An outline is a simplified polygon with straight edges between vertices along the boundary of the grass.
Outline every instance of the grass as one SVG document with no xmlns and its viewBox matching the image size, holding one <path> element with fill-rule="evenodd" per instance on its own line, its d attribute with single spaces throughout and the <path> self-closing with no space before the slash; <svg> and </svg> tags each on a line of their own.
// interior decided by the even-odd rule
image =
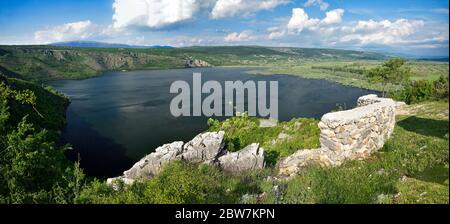
<svg viewBox="0 0 450 224">
<path fill-rule="evenodd" d="M 210 127 L 209 131 L 217 131 L 221 130 L 225 131 L 225 142 L 227 150 L 232 151 L 237 151 L 253 143 L 260 143 L 260 145 L 265 151 L 265 159 L 266 163 L 269 167 L 273 167 L 279 160 L 292 154 L 300 149 L 308 149 L 320 147 L 319 137 L 320 131 L 318 127 L 318 121 L 314 119 L 301 118 L 293 119 L 287 122 L 279 122 L 273 127 L 260 127 L 260 120 L 256 118 L 250 118 L 244 114 L 243 116 L 233 117 L 222 122 L 211 120 L 209 123 Z"/>
<path fill-rule="evenodd" d="M 251 74 L 284 74 L 300 76 L 304 78 L 319 79 L 323 79 L 337 82 L 345 85 L 378 91 L 382 90 L 382 86 L 379 84 L 370 83 L 365 76 L 366 71 L 381 64 L 383 61 L 373 60 L 293 60 L 270 64 L 266 64 L 264 70 L 254 70 L 247 72 Z M 411 68 L 412 74 L 411 80 L 429 80 L 433 81 L 438 79 L 442 75 L 448 75 L 449 70 L 448 62 L 414 61 L 408 61 L 407 66 Z M 399 86 L 393 85 L 388 86 L 388 90 L 396 90 L 400 88 Z"/>
<path fill-rule="evenodd" d="M 360 161 L 349 161 L 340 166 L 331 168 L 319 167 L 309 167 L 290 180 L 268 180 L 267 176 L 273 176 L 276 172 L 276 167 L 271 167 L 261 170 L 234 175 L 223 173 L 215 167 L 207 165 L 197 165 L 175 162 L 167 165 L 159 175 L 152 179 L 144 182 L 140 182 L 128 187 L 123 185 L 117 192 L 103 182 L 95 181 L 83 189 L 76 203 L 245 203 L 299 203 L 364 204 L 379 203 L 384 204 L 449 203 L 449 177 L 448 118 L 440 115 L 449 109 L 447 102 L 428 102 L 410 106 L 410 114 L 397 117 L 397 123 L 393 135 L 381 150 L 367 159 Z M 260 142 L 267 152 L 279 152 L 279 157 L 273 162 L 302 148 L 316 148 L 318 143 L 317 121 L 312 119 L 294 119 L 288 122 L 281 122 L 272 127 L 259 127 L 260 120 L 244 115 L 221 121 L 209 120 L 210 130 L 225 130 L 227 134 L 226 139 L 227 148 L 236 151 L 253 142 Z M 429 106 L 419 110 L 413 108 L 422 108 L 424 104 Z M 281 133 L 285 134 L 285 138 L 279 138 Z"/>
<path fill-rule="evenodd" d="M 448 110 L 448 102 L 433 102 L 425 105 L 433 105 L 428 113 L 426 108 L 418 113 L 399 117 L 392 137 L 378 153 L 363 161 L 349 161 L 338 167 L 329 168 L 311 167 L 306 170 L 291 180 L 278 182 L 280 191 L 276 199 L 270 186 L 265 186 L 266 197 L 263 201 L 267 203 L 272 203 L 277 199 L 281 203 L 402 203 L 448 203 L 448 194 L 449 188 L 448 181 L 449 177 L 448 118 L 436 118 L 435 112 L 444 113 Z"/>
</svg>

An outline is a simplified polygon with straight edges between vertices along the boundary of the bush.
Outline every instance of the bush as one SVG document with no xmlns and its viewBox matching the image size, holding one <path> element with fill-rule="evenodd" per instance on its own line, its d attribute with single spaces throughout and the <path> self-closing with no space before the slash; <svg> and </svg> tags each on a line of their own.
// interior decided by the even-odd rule
<svg viewBox="0 0 450 224">
<path fill-rule="evenodd" d="M 79 190 L 82 186 L 84 176 L 78 165 L 73 166 L 64 156 L 65 147 L 58 146 L 54 140 L 54 136 L 47 130 L 43 126 L 48 127 L 54 117 L 42 117 L 42 126 L 31 118 L 39 116 L 39 111 L 46 111 L 40 103 L 42 99 L 47 97 L 48 93 L 29 83 L 21 83 L 27 85 L 14 85 L 18 83 L 4 78 L 0 82 L 0 203 L 71 203 L 73 198 L 77 196 Z M 19 107 L 27 109 L 23 111 L 23 117 L 18 111 Z"/>
<path fill-rule="evenodd" d="M 79 203 L 109 204 L 124 203 L 169 204 L 226 203 L 238 203 L 242 195 L 247 194 L 261 193 L 259 185 L 264 180 L 267 175 L 264 171 L 245 173 L 238 176 L 230 176 L 225 174 L 215 167 L 207 165 L 195 165 L 177 161 L 166 165 L 160 174 L 149 180 L 144 182 L 138 182 L 130 186 L 119 184 L 119 189 L 115 190 L 103 182 L 96 180 L 82 190 L 79 197 L 74 202 Z"/>
<path fill-rule="evenodd" d="M 416 81 L 413 81 L 409 83 L 410 84 L 406 86 L 404 90 L 404 96 L 405 102 L 409 104 L 414 103 L 422 102 L 433 98 L 434 88 L 433 84 L 429 81 L 425 80 L 420 80 Z"/>
<path fill-rule="evenodd" d="M 436 99 L 440 99 L 447 100 L 448 102 L 449 96 L 449 77 L 448 75 L 446 76 L 440 76 L 440 78 L 433 83 L 434 87 L 434 96 Z"/>
<path fill-rule="evenodd" d="M 401 90 L 393 93 L 391 96 L 395 99 L 403 101 L 408 104 L 417 103 L 430 100 L 448 100 L 449 94 L 449 81 L 448 77 L 441 76 L 439 79 L 433 82 L 432 81 L 424 80 L 411 81 L 407 83 L 405 87 Z"/>
</svg>

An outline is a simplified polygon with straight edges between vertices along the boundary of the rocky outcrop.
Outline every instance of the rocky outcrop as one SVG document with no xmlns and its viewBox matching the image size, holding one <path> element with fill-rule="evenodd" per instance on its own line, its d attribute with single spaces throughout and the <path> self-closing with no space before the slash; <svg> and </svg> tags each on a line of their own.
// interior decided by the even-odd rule
<svg viewBox="0 0 450 224">
<path fill-rule="evenodd" d="M 185 144 L 183 148 L 183 152 L 176 157 L 182 160 L 193 163 L 200 163 L 204 162 L 209 163 L 213 163 L 217 158 L 223 152 L 224 148 L 224 131 L 218 132 L 208 132 L 197 135 L 196 137 L 189 142 Z"/>
<path fill-rule="evenodd" d="M 224 147 L 224 131 L 212 132 L 201 133 L 185 144 L 181 141 L 170 143 L 157 148 L 154 152 L 144 157 L 131 168 L 124 172 L 122 176 L 108 179 L 107 183 L 117 187 L 115 184 L 118 179 L 126 184 L 131 184 L 138 180 L 142 180 L 149 179 L 160 173 L 165 165 L 172 161 L 184 161 L 197 164 L 203 163 L 217 166 L 224 170 L 233 173 L 238 173 L 251 170 L 264 168 L 264 153 L 263 149 L 259 147 L 259 144 L 251 144 L 239 152 L 227 153 Z"/>
<path fill-rule="evenodd" d="M 207 62 L 202 60 L 196 59 L 188 59 L 187 61 L 186 59 L 185 66 L 186 68 L 190 68 L 203 67 L 210 67 L 211 65 Z"/>
<path fill-rule="evenodd" d="M 348 159 L 360 159 L 367 158 L 369 155 L 383 147 L 384 143 L 391 135 L 394 129 L 395 123 L 395 118 L 396 102 L 391 99 L 383 98 L 379 98 L 373 94 L 360 97 L 357 103 L 358 107 L 350 110 L 343 111 L 325 114 L 319 123 L 321 149 L 301 150 L 286 158 L 279 163 L 278 167 L 280 176 L 290 176 L 294 175 L 306 166 L 313 164 L 318 164 L 322 166 L 334 166 L 342 164 L 342 162 Z"/>
<path fill-rule="evenodd" d="M 263 148 L 260 148 L 258 143 L 254 143 L 237 152 L 228 153 L 218 158 L 218 166 L 223 170 L 227 172 L 235 173 L 239 173 L 252 170 L 263 169 L 265 165 L 264 162 L 264 152 Z"/>
<path fill-rule="evenodd" d="M 158 147 L 155 152 L 148 155 L 143 158 L 138 162 L 134 164 L 132 168 L 124 172 L 124 178 L 129 179 L 147 179 L 159 174 L 163 166 L 171 161 L 177 159 L 177 156 L 181 154 L 183 150 L 183 141 L 178 141 Z"/>
</svg>

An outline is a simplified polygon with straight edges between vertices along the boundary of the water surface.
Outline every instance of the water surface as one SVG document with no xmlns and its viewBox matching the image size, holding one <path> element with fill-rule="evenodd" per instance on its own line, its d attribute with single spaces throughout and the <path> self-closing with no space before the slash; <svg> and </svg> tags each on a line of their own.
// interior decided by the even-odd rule
<svg viewBox="0 0 450 224">
<path fill-rule="evenodd" d="M 202 72 L 202 81 L 215 80 L 220 82 L 240 80 L 269 81 L 279 81 L 279 119 L 285 121 L 298 117 L 320 118 L 324 114 L 336 108 L 336 104 L 345 105 L 349 108 L 355 106 L 357 97 L 370 93 L 369 91 L 350 87 L 323 80 L 315 80 L 285 75 L 251 75 L 243 73 L 249 69 L 241 68 L 201 68 L 199 69 L 182 69 L 121 72 L 109 72 L 99 77 L 82 80 L 70 80 L 54 81 L 49 84 L 70 97 L 72 102 L 67 111 L 67 126 L 63 132 L 62 141 L 71 143 L 75 149 L 68 154 L 73 160 L 80 154 L 82 166 L 88 175 L 101 177 L 118 175 L 142 157 L 151 152 L 160 145 L 174 141 L 187 141 L 207 128 L 207 117 L 173 117 L 170 112 L 170 102 L 176 94 L 170 94 L 169 89 L 172 82 L 176 80 L 184 80 L 192 83 L 192 72 Z"/>
</svg>

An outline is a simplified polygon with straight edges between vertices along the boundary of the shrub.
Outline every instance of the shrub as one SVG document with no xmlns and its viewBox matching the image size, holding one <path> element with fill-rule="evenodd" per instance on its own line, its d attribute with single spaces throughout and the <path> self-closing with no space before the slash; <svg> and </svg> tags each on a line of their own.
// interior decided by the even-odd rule
<svg viewBox="0 0 450 224">
<path fill-rule="evenodd" d="M 432 99 L 433 99 L 434 91 L 433 83 L 429 81 L 425 80 L 419 80 L 415 81 L 411 81 L 406 84 L 403 89 L 393 93 L 391 95 L 392 98 L 403 101 L 408 104 L 417 103 Z"/>
<path fill-rule="evenodd" d="M 293 119 L 287 122 L 279 122 L 275 127 L 259 127 L 260 120 L 254 117 L 248 117 L 245 112 L 242 116 L 233 117 L 221 122 L 211 119 L 208 122 L 210 131 L 217 131 L 221 130 L 225 131 L 225 146 L 228 151 L 238 151 L 250 144 L 254 143 L 258 143 L 265 149 L 265 161 L 268 166 L 273 166 L 282 158 L 290 155 L 300 149 L 305 149 L 318 148 L 320 145 L 319 139 L 320 131 L 318 127 L 318 121 L 313 119 L 301 118 Z M 284 137 L 280 137 L 281 133 Z"/>
<path fill-rule="evenodd" d="M 433 83 L 434 87 L 434 97 L 437 99 L 443 99 L 448 101 L 449 97 L 449 77 L 448 75 L 446 76 L 440 76 L 440 78 Z"/>
</svg>

